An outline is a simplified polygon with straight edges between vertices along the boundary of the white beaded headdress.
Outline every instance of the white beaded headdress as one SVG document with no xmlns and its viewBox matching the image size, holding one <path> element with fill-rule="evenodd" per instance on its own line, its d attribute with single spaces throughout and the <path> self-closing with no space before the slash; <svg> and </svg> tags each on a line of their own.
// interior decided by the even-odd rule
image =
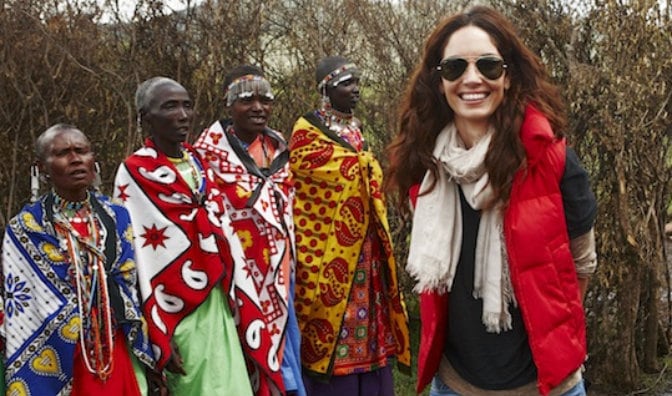
<svg viewBox="0 0 672 396">
<path fill-rule="evenodd" d="M 274 97 L 270 83 L 263 76 L 249 74 L 240 77 L 232 81 L 229 85 L 226 92 L 227 100 L 227 106 L 232 106 L 235 100 L 248 97 L 248 98 L 256 95 L 264 97 L 273 101 Z"/>
</svg>

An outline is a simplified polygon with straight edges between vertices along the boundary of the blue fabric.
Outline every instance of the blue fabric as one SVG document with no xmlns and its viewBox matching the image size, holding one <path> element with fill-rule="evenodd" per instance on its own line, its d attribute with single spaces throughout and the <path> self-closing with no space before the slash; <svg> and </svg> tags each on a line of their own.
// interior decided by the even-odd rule
<svg viewBox="0 0 672 396">
<path fill-rule="evenodd" d="M 452 390 L 449 386 L 442 382 L 438 376 L 435 376 L 432 381 L 429 396 L 460 396 L 459 394 Z M 560 396 L 586 396 L 586 392 L 583 379 L 569 390 Z"/>
<path fill-rule="evenodd" d="M 81 323 L 77 305 L 76 294 L 70 279 L 70 265 L 65 251 L 45 213 L 45 198 L 26 206 L 8 224 L 3 241 L 2 256 L 3 293 L 1 293 L 5 317 L 0 330 L 6 341 L 4 361 L 6 384 L 9 390 L 25 394 L 42 395 L 54 395 L 70 387 L 73 371 L 73 359 L 76 343 L 79 338 L 78 328 Z M 116 285 L 127 309 L 122 314 L 126 321 L 120 324 L 127 337 L 133 332 L 135 336 L 132 348 L 136 356 L 145 363 L 152 364 L 153 356 L 146 333 L 141 330 L 141 314 L 135 290 L 134 257 L 128 213 L 123 207 L 110 203 L 105 196 L 96 195 L 91 199 L 99 201 L 104 211 L 114 220 L 116 229 L 108 230 L 117 236 L 116 259 L 108 273 L 108 278 Z"/>
<path fill-rule="evenodd" d="M 587 395 L 585 388 L 584 381 L 583 379 L 578 383 L 571 389 L 563 394 L 562 396 L 586 396 L 586 393 Z"/>
<path fill-rule="evenodd" d="M 307 396 L 302 377 L 300 355 L 300 333 L 294 307 L 294 274 L 292 274 L 291 279 L 288 302 L 288 319 L 283 358 L 281 368 L 282 376 L 286 391 L 290 392 L 293 391 L 299 396 Z"/>
<path fill-rule="evenodd" d="M 434 376 L 431 385 L 429 396 L 461 396 L 454 391 L 447 385 L 441 381 L 438 376 Z"/>
</svg>

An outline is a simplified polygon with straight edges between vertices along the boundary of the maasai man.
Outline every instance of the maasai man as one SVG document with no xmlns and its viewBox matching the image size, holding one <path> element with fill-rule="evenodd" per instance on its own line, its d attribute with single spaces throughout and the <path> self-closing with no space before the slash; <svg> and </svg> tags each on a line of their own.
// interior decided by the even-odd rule
<svg viewBox="0 0 672 396">
<path fill-rule="evenodd" d="M 135 99 L 139 120 L 150 135 L 142 147 L 128 158 L 119 168 L 115 183 L 115 196 L 123 200 L 131 215 L 136 236 L 135 243 L 138 259 L 139 282 L 151 340 L 160 369 L 166 368 L 167 385 L 171 395 L 252 395 L 251 386 L 245 372 L 245 365 L 230 305 L 233 300 L 228 300 L 233 273 L 232 255 L 243 253 L 231 231 L 221 198 L 211 183 L 206 165 L 186 142 L 193 113 L 191 97 L 182 85 L 166 77 L 156 77 L 143 82 L 137 89 Z"/>
<path fill-rule="evenodd" d="M 94 156 L 88 138 L 74 126 L 57 123 L 38 137 L 36 145 L 37 161 L 40 172 L 53 188 L 34 202 L 25 206 L 10 222 L 6 229 L 2 251 L 2 265 L 4 321 L 0 327 L 0 333 L 5 342 L 5 378 L 8 395 L 146 395 L 148 388 L 144 369 L 154 365 L 136 291 L 136 271 L 128 211 L 92 189 L 94 178 Z"/>
<path fill-rule="evenodd" d="M 360 121 L 354 117 L 353 110 L 360 97 L 358 85 L 360 73 L 355 66 L 342 57 L 328 57 L 319 62 L 316 74 L 317 87 L 323 98 L 322 107 L 303 116 L 295 124 L 290 142 L 290 165 L 295 179 L 296 195 L 294 214 L 298 255 L 296 309 L 302 336 L 301 350 L 305 385 L 309 395 L 370 396 L 394 394 L 390 359 L 397 355 L 401 364 L 410 365 L 410 352 L 406 312 L 399 291 L 385 204 L 381 190 L 382 172 L 379 164 L 365 144 Z"/>
<path fill-rule="evenodd" d="M 284 391 L 288 394 L 305 395 L 301 374 L 299 350 L 299 332 L 293 305 L 293 285 L 295 261 L 294 234 L 291 209 L 294 192 L 289 177 L 288 148 L 281 134 L 267 127 L 274 99 L 270 84 L 258 67 L 243 65 L 232 70 L 225 78 L 225 96 L 230 119 L 219 120 L 205 130 L 194 146 L 209 164 L 215 174 L 218 185 L 225 195 L 226 208 L 231 217 L 232 225 L 243 246 L 245 255 L 240 264 L 246 270 L 236 274 L 234 282 L 240 322 L 238 327 L 256 395 L 277 395 Z"/>
</svg>

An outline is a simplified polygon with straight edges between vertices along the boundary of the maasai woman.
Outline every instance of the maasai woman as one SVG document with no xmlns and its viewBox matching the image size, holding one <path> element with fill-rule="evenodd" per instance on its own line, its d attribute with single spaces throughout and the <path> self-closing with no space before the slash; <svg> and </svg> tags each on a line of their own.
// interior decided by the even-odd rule
<svg viewBox="0 0 672 396">
<path fill-rule="evenodd" d="M 74 126 L 57 123 L 39 136 L 36 145 L 39 169 L 52 186 L 51 190 L 33 203 L 27 205 L 10 221 L 4 237 L 2 259 L 4 321 L 0 327 L 0 333 L 5 341 L 5 377 L 8 395 L 133 395 L 148 394 L 144 367 L 153 367 L 153 358 L 142 320 L 136 289 L 136 271 L 128 211 L 91 189 L 94 178 L 94 157 L 88 138 Z"/>
<path fill-rule="evenodd" d="M 232 70 L 225 78 L 227 109 L 231 118 L 216 122 L 203 132 L 195 145 L 214 171 L 218 186 L 224 192 L 226 208 L 232 219 L 231 224 L 242 243 L 245 255 L 240 265 L 247 270 L 234 278 L 235 293 L 238 304 L 239 329 L 256 395 L 278 394 L 284 390 L 289 394 L 305 395 L 301 374 L 299 350 L 299 332 L 293 305 L 293 284 L 295 263 L 294 234 L 291 209 L 294 191 L 289 178 L 288 148 L 281 134 L 267 127 L 274 99 L 270 84 L 258 67 L 243 65 Z"/>
<path fill-rule="evenodd" d="M 139 281 L 152 344 L 160 368 L 166 368 L 167 384 L 171 395 L 252 395 L 251 386 L 245 372 L 244 361 L 228 298 L 233 272 L 232 254 L 242 254 L 239 244 L 230 244 L 231 232 L 221 199 L 207 175 L 207 168 L 196 152 L 186 143 L 193 113 L 192 102 L 185 88 L 173 80 L 158 76 L 144 82 L 137 89 L 135 99 L 140 121 L 149 134 L 143 147 L 130 156 L 119 168 L 115 184 L 115 196 L 123 200 L 130 212 L 136 236 L 135 243 L 138 259 Z"/>
<path fill-rule="evenodd" d="M 381 190 L 382 172 L 379 164 L 364 142 L 361 122 L 352 114 L 359 97 L 359 69 L 342 57 L 326 57 L 317 66 L 316 81 L 324 100 L 321 108 L 302 117 L 295 123 L 290 143 L 290 165 L 296 181 L 296 199 L 294 212 L 298 257 L 296 307 L 302 335 L 301 353 L 306 375 L 303 380 L 310 395 L 394 395 L 390 360 L 396 355 L 403 364 L 410 365 L 410 353 L 406 312 L 399 292 L 384 199 Z"/>
</svg>

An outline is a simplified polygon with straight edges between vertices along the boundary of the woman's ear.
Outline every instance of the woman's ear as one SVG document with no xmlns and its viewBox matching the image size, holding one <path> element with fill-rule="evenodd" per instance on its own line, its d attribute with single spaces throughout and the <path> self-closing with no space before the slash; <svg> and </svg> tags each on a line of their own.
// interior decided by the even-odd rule
<svg viewBox="0 0 672 396">
<path fill-rule="evenodd" d="M 42 160 L 39 159 L 35 161 L 35 167 L 36 165 L 38 169 L 40 173 L 41 174 L 47 174 L 47 172 L 45 164 Z"/>
<path fill-rule="evenodd" d="M 47 167 L 45 163 L 39 159 L 35 161 L 34 165 L 37 169 L 37 173 L 38 179 L 41 183 L 49 183 L 50 179 L 50 176 L 47 170 Z"/>
<path fill-rule="evenodd" d="M 138 113 L 138 121 L 142 123 L 146 123 L 149 116 L 148 112 L 145 110 L 140 110 Z"/>
<path fill-rule="evenodd" d="M 438 80 L 438 89 L 439 93 L 443 96 L 445 96 L 444 80 L 439 74 Z M 434 77 L 430 75 L 430 79 Z M 436 73 L 438 74 L 440 73 Z"/>
<path fill-rule="evenodd" d="M 141 110 L 137 113 L 136 118 L 137 128 L 140 134 L 144 133 L 149 134 L 149 125 L 148 121 L 149 115 L 145 110 Z"/>
<path fill-rule="evenodd" d="M 329 84 L 326 84 L 325 89 L 325 95 L 331 99 L 331 97 L 333 93 L 336 88 L 336 87 L 333 86 Z"/>
</svg>

